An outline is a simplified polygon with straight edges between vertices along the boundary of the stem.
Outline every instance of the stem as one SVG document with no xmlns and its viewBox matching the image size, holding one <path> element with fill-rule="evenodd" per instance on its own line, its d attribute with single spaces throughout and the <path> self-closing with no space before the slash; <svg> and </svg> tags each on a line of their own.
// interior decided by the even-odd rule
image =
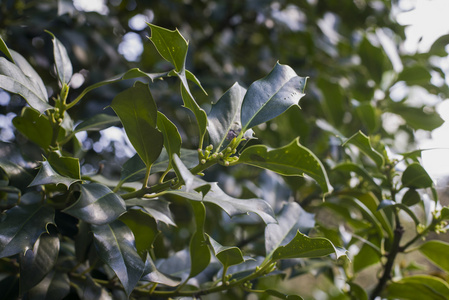
<svg viewBox="0 0 449 300">
<path fill-rule="evenodd" d="M 384 270 L 382 275 L 373 291 L 372 291 L 370 299 L 373 300 L 382 292 L 386 285 L 389 279 L 391 279 L 391 274 L 397 254 L 401 252 L 401 248 L 399 245 L 404 232 L 404 229 L 400 223 L 397 212 L 395 213 L 396 219 L 396 227 L 394 231 L 394 237 L 392 245 L 390 251 L 387 256 L 387 261 L 384 267 Z"/>
<path fill-rule="evenodd" d="M 147 165 L 145 177 L 143 183 L 142 189 L 146 188 L 148 185 L 148 181 L 150 174 L 151 169 L 151 165 L 148 167 Z"/>
</svg>

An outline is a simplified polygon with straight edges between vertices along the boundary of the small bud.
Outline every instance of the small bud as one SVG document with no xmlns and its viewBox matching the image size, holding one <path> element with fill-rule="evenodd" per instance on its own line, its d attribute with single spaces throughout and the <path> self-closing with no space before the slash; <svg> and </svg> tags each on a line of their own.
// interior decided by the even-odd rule
<svg viewBox="0 0 449 300">
<path fill-rule="evenodd" d="M 235 148 L 232 152 L 232 154 L 235 154 L 237 150 Z"/>
<path fill-rule="evenodd" d="M 221 152 L 218 154 L 221 159 L 223 156 L 224 156 L 222 152 Z"/>
<path fill-rule="evenodd" d="M 206 159 L 201 159 L 200 163 L 201 161 L 201 164 L 205 164 L 206 163 Z"/>
<path fill-rule="evenodd" d="M 219 156 L 217 155 L 219 154 L 215 153 L 213 155 L 212 153 L 212 158 L 215 159 Z"/>
<path fill-rule="evenodd" d="M 209 157 L 210 153 L 210 150 L 207 150 L 206 148 L 205 152 L 205 156 L 208 157 Z"/>
<path fill-rule="evenodd" d="M 206 147 L 206 151 L 207 150 L 211 151 L 213 149 L 213 145 L 211 143 L 210 145 Z"/>
<path fill-rule="evenodd" d="M 225 166 L 229 166 L 230 165 L 229 161 L 225 161 Z"/>
<path fill-rule="evenodd" d="M 231 147 L 227 147 L 226 150 L 226 152 L 231 152 L 232 150 L 232 148 Z"/>
</svg>

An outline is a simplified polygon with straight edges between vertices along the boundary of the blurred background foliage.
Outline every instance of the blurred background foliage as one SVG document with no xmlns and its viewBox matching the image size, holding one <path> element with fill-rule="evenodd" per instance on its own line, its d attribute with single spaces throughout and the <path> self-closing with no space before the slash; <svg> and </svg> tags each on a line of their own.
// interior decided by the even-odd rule
<svg viewBox="0 0 449 300">
<path fill-rule="evenodd" d="M 445 75 L 439 63 L 440 59 L 447 56 L 448 35 L 439 38 L 426 53 L 410 53 L 404 48 L 405 26 L 399 24 L 394 17 L 402 10 L 398 0 L 277 0 L 168 0 L 152 1 L 120 0 L 98 1 L 98 11 L 84 11 L 81 1 L 60 0 L 50 1 L 0 0 L 0 34 L 8 45 L 28 59 L 45 81 L 52 95 L 55 73 L 46 72 L 53 65 L 51 37 L 43 31 L 50 30 L 67 48 L 76 74 L 72 82 L 72 100 L 87 86 L 114 76 L 134 67 L 150 73 L 166 71 L 171 67 L 162 60 L 148 39 L 149 31 L 145 21 L 170 29 L 177 28 L 189 40 L 188 67 L 201 82 L 208 95 L 194 88 L 193 92 L 201 106 L 206 110 L 236 81 L 246 87 L 269 72 L 277 61 L 290 65 L 300 76 L 309 76 L 305 97 L 300 102 L 301 109 L 293 107 L 276 119 L 255 129 L 256 137 L 271 147 L 281 147 L 297 137 L 323 161 L 328 169 L 349 158 L 356 163 L 356 155 L 341 147 L 341 142 L 360 130 L 371 137 L 374 148 L 377 142 L 385 143 L 394 154 L 416 149 L 416 133 L 423 135 L 443 124 L 434 106 L 449 96 Z M 297 200 L 307 211 L 314 211 L 315 203 L 322 200 L 319 188 L 307 178 L 284 178 L 248 167 L 225 169 L 217 166 L 208 176 L 207 180 L 216 180 L 229 194 L 265 197 L 278 212 L 280 200 Z M 83 144 L 83 151 L 79 151 L 84 173 L 101 171 L 109 177 L 119 176 L 120 166 L 133 153 L 121 130 L 116 128 L 106 134 L 95 133 L 79 137 Z M 159 108 L 182 130 L 183 148 L 195 148 L 196 125 L 194 118 L 187 110 L 176 109 L 182 102 L 175 84 L 168 80 L 149 83 Z M 13 131 L 10 121 L 25 103 L 20 97 L 0 92 L 0 135 L 4 153 L 10 145 L 5 142 L 29 143 L 29 147 L 19 147 L 26 157 L 39 160 L 41 151 Z M 114 114 L 108 106 L 115 95 L 132 84 L 126 81 L 92 91 L 70 114 L 76 123 L 100 112 Z M 351 179 L 333 171 L 330 181 L 336 190 L 341 186 L 348 186 Z M 190 217 L 176 213 L 176 199 L 172 207 L 177 223 L 189 222 Z M 219 231 L 232 240 L 231 229 L 225 227 L 208 229 Z M 116 161 L 101 167 L 103 161 Z"/>
</svg>

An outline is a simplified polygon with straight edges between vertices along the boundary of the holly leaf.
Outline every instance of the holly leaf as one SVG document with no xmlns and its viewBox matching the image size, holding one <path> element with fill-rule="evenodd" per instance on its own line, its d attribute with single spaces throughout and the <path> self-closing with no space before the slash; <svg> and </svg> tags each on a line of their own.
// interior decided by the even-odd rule
<svg viewBox="0 0 449 300">
<path fill-rule="evenodd" d="M 285 176 L 302 176 L 306 174 L 315 180 L 320 186 L 325 194 L 332 191 L 332 187 L 330 184 L 324 167 L 318 158 L 309 149 L 299 144 L 299 139 L 296 139 L 288 145 L 280 148 L 270 150 L 266 145 L 255 145 L 244 149 L 239 158 L 239 163 L 243 163 L 270 170 Z"/>
<path fill-rule="evenodd" d="M 242 130 L 244 131 L 262 123 L 264 123 L 276 117 L 284 112 L 290 107 L 294 105 L 298 105 L 299 100 L 304 96 L 304 90 L 307 78 L 299 77 L 291 67 L 277 63 L 272 71 L 265 77 L 253 83 L 248 89 L 243 100 L 241 111 L 241 118 Z"/>
<path fill-rule="evenodd" d="M 158 111 L 157 126 L 162 133 L 164 141 L 164 146 L 167 152 L 169 159 L 169 163 L 167 167 L 167 170 L 171 168 L 173 155 L 176 154 L 180 156 L 182 140 L 177 128 L 165 115 Z"/>
<path fill-rule="evenodd" d="M 358 148 L 366 155 L 375 162 L 377 166 L 382 167 L 384 164 L 384 158 L 380 153 L 373 149 L 370 142 L 370 138 L 368 137 L 360 131 L 359 131 L 351 137 L 344 142 L 343 145 L 344 146 L 348 144 L 352 144 Z"/>
<path fill-rule="evenodd" d="M 67 84 L 70 82 L 73 72 L 73 68 L 69 57 L 66 49 L 62 43 L 55 37 L 53 33 L 45 31 L 52 36 L 53 46 L 55 65 L 59 80 L 62 85 Z"/>
<path fill-rule="evenodd" d="M 98 114 L 82 122 L 76 126 L 73 132 L 73 134 L 83 131 L 100 131 L 110 127 L 116 125 L 121 121 L 118 117 L 105 114 Z"/>
<path fill-rule="evenodd" d="M 54 224 L 54 215 L 55 213 L 53 208 L 39 203 L 37 204 L 22 206 L 16 206 L 10 209 L 6 212 L 5 217 L 0 224 L 0 230 L 2 238 L 0 240 L 0 258 L 11 256 L 20 252 L 24 252 L 29 249 L 32 249 L 36 241 L 41 235 L 42 233 L 47 232 L 47 224 Z"/>
<path fill-rule="evenodd" d="M 63 176 L 58 173 L 53 169 L 48 161 L 42 161 L 41 166 L 38 173 L 34 179 L 29 186 L 33 186 L 51 184 L 57 184 L 55 185 L 63 184 L 68 188 L 74 183 L 80 181 L 79 179 L 70 178 L 65 176 Z"/>
<path fill-rule="evenodd" d="M 197 275 L 205 269 L 209 265 L 211 257 L 210 251 L 207 240 L 204 230 L 204 225 L 206 217 L 206 211 L 203 203 L 199 202 L 191 201 L 190 203 L 192 206 L 195 217 L 196 230 L 192 236 L 190 242 L 189 248 L 191 264 L 191 268 L 189 278 L 191 278 Z"/>
<path fill-rule="evenodd" d="M 95 183 L 79 185 L 81 194 L 78 200 L 74 204 L 63 210 L 64 212 L 91 224 L 98 225 L 108 224 L 116 219 L 126 211 L 125 203 L 122 198 L 113 192 L 107 187 L 101 184 Z"/>
<path fill-rule="evenodd" d="M 212 238 L 213 237 L 208 236 L 209 242 L 214 252 L 216 257 L 222 264 L 224 268 L 224 270 L 227 270 L 229 266 L 236 265 L 240 264 L 240 263 L 244 262 L 243 254 L 239 248 L 234 246 L 235 247 L 224 246 L 219 243 Z"/>
<path fill-rule="evenodd" d="M 449 250 L 449 243 L 443 241 L 433 240 L 432 241 L 428 241 L 423 244 L 419 247 L 419 251 L 427 257 L 431 261 L 437 266 L 443 270 L 449 273 L 449 258 L 447 254 Z"/>
<path fill-rule="evenodd" d="M 411 300 L 417 299 L 440 300 L 445 300 L 449 294 L 449 284 L 440 278 L 434 276 L 422 275 L 414 275 L 405 277 L 398 281 L 393 282 L 387 286 L 387 292 L 389 297 L 396 298 Z"/>
<path fill-rule="evenodd" d="M 433 186 L 433 181 L 432 179 L 422 165 L 418 163 L 411 163 L 402 174 L 402 179 L 401 177 L 402 184 L 406 187 L 417 189 L 418 188 L 427 188 Z"/>
<path fill-rule="evenodd" d="M 126 201 L 126 206 L 131 207 L 142 207 L 157 223 L 161 222 L 169 225 L 176 226 L 173 220 L 169 207 L 169 202 L 159 199 L 130 199 Z"/>
<path fill-rule="evenodd" d="M 70 280 L 68 274 L 62 272 L 56 271 L 52 271 L 47 274 L 48 275 L 27 293 L 30 299 L 55 300 L 61 300 L 65 298 L 69 294 L 70 290 Z"/>
<path fill-rule="evenodd" d="M 179 278 L 168 275 L 165 274 L 157 269 L 153 261 L 149 255 L 148 255 L 146 260 L 145 267 L 141 281 L 145 281 L 162 284 L 168 286 L 173 287 L 177 286 L 182 282 Z"/>
<path fill-rule="evenodd" d="M 131 230 L 125 224 L 120 221 L 116 221 L 109 224 L 101 225 L 92 225 L 92 230 L 94 237 L 94 243 L 99 256 L 116 274 L 123 286 L 128 297 L 140 279 L 145 269 L 145 264 L 142 260 L 137 252 L 135 245 L 134 236 Z"/>
</svg>

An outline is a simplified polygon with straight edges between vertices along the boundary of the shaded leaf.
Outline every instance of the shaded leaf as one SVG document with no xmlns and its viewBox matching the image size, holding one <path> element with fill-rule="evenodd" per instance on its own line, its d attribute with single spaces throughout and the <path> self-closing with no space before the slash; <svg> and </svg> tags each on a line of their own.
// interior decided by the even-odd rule
<svg viewBox="0 0 449 300">
<path fill-rule="evenodd" d="M 322 77 L 317 78 L 317 86 L 320 90 L 323 100 L 321 106 L 328 122 L 329 122 L 334 126 L 338 127 L 342 124 L 346 106 L 344 94 L 345 94 L 341 87 L 338 83 L 330 82 L 329 80 Z"/>
<path fill-rule="evenodd" d="M 326 256 L 330 254 L 335 254 L 337 259 L 343 256 L 346 256 L 346 250 L 339 248 L 335 247 L 328 239 L 322 238 L 311 238 L 298 231 L 295 236 L 287 245 L 278 247 L 274 252 L 272 258 L 276 260 L 290 258 L 309 258 Z"/>
<path fill-rule="evenodd" d="M 22 96 L 32 108 L 40 112 L 40 113 L 44 113 L 48 109 L 53 108 L 48 104 L 48 100 L 42 92 L 30 78 L 24 74 L 22 70 L 19 69 L 19 67 L 0 56 L 0 88 L 1 88 L 12 93 L 18 94 Z"/>
<path fill-rule="evenodd" d="M 145 264 L 142 260 L 137 252 L 134 241 L 134 237 L 132 231 L 123 223 L 119 221 L 117 221 L 104 225 L 92 225 L 92 229 L 94 236 L 94 242 L 99 256 L 116 274 L 123 286 L 128 296 L 132 291 L 141 277 L 145 268 Z"/>
<path fill-rule="evenodd" d="M 425 188 L 432 187 L 433 181 L 424 168 L 421 164 L 417 163 L 412 163 L 405 170 L 402 175 L 401 181 L 403 186 L 411 188 Z"/>
<path fill-rule="evenodd" d="M 107 187 L 101 184 L 95 183 L 79 185 L 81 194 L 78 200 L 73 204 L 62 211 L 91 224 L 100 225 L 112 222 L 126 211 L 125 203 L 122 198 L 113 192 Z"/>
<path fill-rule="evenodd" d="M 216 103 L 212 107 L 207 117 L 208 119 L 208 125 L 207 129 L 209 134 L 210 142 L 214 147 L 214 152 L 219 152 L 229 144 L 230 140 L 239 134 L 242 128 L 242 124 L 240 122 L 240 113 L 241 107 L 246 90 L 236 82 L 230 89 L 226 91 Z M 227 135 L 231 130 L 236 135 L 231 137 Z"/>
<path fill-rule="evenodd" d="M 290 107 L 294 105 L 298 105 L 299 100 L 304 96 L 304 90 L 306 82 L 306 78 L 298 76 L 292 68 L 286 65 L 276 64 L 272 71 L 265 77 L 251 84 L 247 91 L 243 100 L 241 111 L 242 132 L 262 123 L 264 123 L 276 117 L 284 112 Z"/>
<path fill-rule="evenodd" d="M 284 205 L 277 218 L 277 223 L 268 224 L 265 229 L 265 245 L 266 257 L 270 257 L 276 249 L 289 243 L 296 235 L 298 231 L 303 232 L 309 232 L 315 225 L 314 215 L 303 210 L 299 204 L 295 202 L 291 202 Z"/>
<path fill-rule="evenodd" d="M 431 75 L 428 68 L 425 67 L 421 65 L 413 65 L 415 66 L 408 67 L 403 69 L 401 73 L 399 73 L 397 80 L 400 81 L 405 81 L 407 85 L 411 86 L 412 85 L 424 85 L 429 82 L 432 76 Z"/>
<path fill-rule="evenodd" d="M 49 234 L 43 233 L 34 245 L 33 249 L 28 249 L 25 253 L 20 255 L 20 289 L 21 293 L 25 292 L 38 284 L 50 271 L 56 263 L 59 251 L 60 243 L 58 235 L 54 233 Z"/>
<path fill-rule="evenodd" d="M 81 179 L 79 159 L 71 157 L 65 156 L 61 156 L 55 152 L 51 152 L 48 156 L 47 160 L 50 164 L 58 173 L 71 178 L 76 179 Z"/>
<path fill-rule="evenodd" d="M 75 133 L 83 131 L 100 131 L 102 130 L 118 124 L 121 121 L 118 117 L 105 114 L 98 114 L 82 122 L 75 127 L 74 132 Z"/>
<path fill-rule="evenodd" d="M 437 266 L 449 274 L 449 258 L 447 254 L 449 253 L 449 243 L 442 241 L 435 240 L 431 240 L 426 242 L 419 247 L 419 251 L 423 254 Z"/>
<path fill-rule="evenodd" d="M 445 122 L 436 111 L 428 109 L 430 107 L 424 107 L 420 108 L 407 106 L 402 103 L 391 103 L 387 108 L 387 110 L 400 116 L 406 121 L 407 125 L 414 129 L 421 129 L 431 131 L 441 126 Z"/>
<path fill-rule="evenodd" d="M 244 262 L 243 254 L 239 248 L 234 246 L 235 247 L 224 246 L 219 243 L 212 238 L 213 237 L 208 236 L 209 242 L 214 252 L 216 257 L 222 264 L 225 270 L 230 266 L 235 265 L 237 265 L 243 262 Z"/>
<path fill-rule="evenodd" d="M 159 199 L 130 199 L 125 202 L 127 207 L 132 207 L 136 206 L 141 207 L 152 217 L 156 220 L 157 223 L 161 222 L 169 225 L 176 226 L 173 220 L 169 207 L 169 202 Z"/>
<path fill-rule="evenodd" d="M 72 64 L 68 56 L 67 51 L 63 44 L 50 32 L 45 31 L 52 36 L 53 46 L 55 65 L 59 80 L 62 85 L 67 84 L 70 82 L 73 72 Z"/>
<path fill-rule="evenodd" d="M 303 176 L 305 173 L 315 180 L 319 184 L 324 193 L 332 192 L 332 188 L 330 184 L 324 167 L 318 158 L 309 149 L 299 144 L 299 139 L 296 139 L 289 144 L 280 148 L 269 150 L 267 146 L 263 145 L 256 145 L 244 149 L 239 158 L 239 163 L 243 163 L 270 170 L 286 176 Z"/>
<path fill-rule="evenodd" d="M 149 215 L 141 210 L 131 209 L 124 214 L 120 217 L 120 221 L 124 223 L 130 228 L 134 235 L 135 239 L 135 243 L 137 252 L 143 260 L 145 260 L 152 247 L 154 241 L 159 232 L 155 220 Z"/>
<path fill-rule="evenodd" d="M 177 195 L 190 200 L 207 202 L 217 205 L 225 211 L 231 217 L 235 215 L 244 214 L 251 212 L 255 213 L 260 216 L 265 223 L 271 223 L 276 222 L 271 206 L 266 201 L 259 199 L 239 199 L 231 197 L 222 191 L 216 183 L 209 183 L 191 174 L 189 170 L 184 166 L 178 157 L 175 157 L 174 162 L 175 162 L 174 166 L 177 170 L 177 172 L 186 185 L 185 189 L 169 191 L 165 193 Z M 208 185 L 210 188 L 207 194 L 200 194 L 195 189 Z"/>
<path fill-rule="evenodd" d="M 146 260 L 145 267 L 141 281 L 145 281 L 157 283 L 172 287 L 178 286 L 181 282 L 179 278 L 168 275 L 165 274 L 159 271 L 156 267 L 150 256 L 148 255 Z"/>
<path fill-rule="evenodd" d="M 68 187 L 72 186 L 70 185 L 80 180 L 63 176 L 58 173 L 53 169 L 48 161 L 43 161 L 42 163 L 41 161 L 41 166 L 38 173 L 32 182 L 31 182 L 29 186 L 33 186 L 51 184 L 57 184 L 55 185 L 61 184 L 66 185 L 64 186 Z"/>
<path fill-rule="evenodd" d="M 16 116 L 12 122 L 13 124 L 23 135 L 43 149 L 47 150 L 52 140 L 53 129 L 47 116 L 44 115 L 28 107 L 24 107 L 22 111 L 20 116 Z"/>
<path fill-rule="evenodd" d="M 4 41 L 0 35 L 0 50 L 8 59 L 14 63 L 14 59 L 13 59 L 9 49 Z"/>
<path fill-rule="evenodd" d="M 68 274 L 66 273 L 55 271 L 51 271 L 40 283 L 31 289 L 28 293 L 29 299 L 40 300 L 60 300 L 65 298 L 69 294 L 70 290 L 70 280 Z"/>
<path fill-rule="evenodd" d="M 403 299 L 413 300 L 417 299 L 436 300 L 446 300 L 449 293 L 449 284 L 443 280 L 437 277 L 424 275 L 417 275 L 405 277 L 398 281 L 392 283 L 388 285 L 387 290 L 389 297 Z"/>
<path fill-rule="evenodd" d="M 281 299 L 292 300 L 303 300 L 303 298 L 301 296 L 297 295 L 288 295 L 275 290 L 267 289 L 269 290 L 265 290 L 265 293 L 269 295 L 274 296 Z"/>
<path fill-rule="evenodd" d="M 39 204 L 32 204 L 34 205 L 20 206 L 16 206 L 8 210 L 5 217 L 0 224 L 0 257 L 7 257 L 33 248 L 33 246 L 41 234 L 47 231 L 47 224 L 54 224 L 54 209 L 48 206 Z"/>
<path fill-rule="evenodd" d="M 358 103 L 354 111 L 358 114 L 361 121 L 368 131 L 368 133 L 374 133 L 378 130 L 380 123 L 380 114 L 373 105 L 369 102 L 361 102 L 363 103 Z"/>
<path fill-rule="evenodd" d="M 402 203 L 407 206 L 412 206 L 420 202 L 421 200 L 421 198 L 418 192 L 414 189 L 409 189 L 403 196 L 401 202 Z"/>
<path fill-rule="evenodd" d="M 204 225 L 206 217 L 206 211 L 203 203 L 201 202 L 191 201 L 190 203 L 192 206 L 195 218 L 196 230 L 191 238 L 189 247 L 191 266 L 189 277 L 193 277 L 197 275 L 201 272 L 209 265 L 211 257 L 210 251 L 207 239 L 204 230 Z"/>
<path fill-rule="evenodd" d="M 367 293 L 364 288 L 363 288 L 359 285 L 353 282 L 348 282 L 348 284 L 350 287 L 349 295 L 351 296 L 351 299 L 364 300 L 368 300 L 368 296 Z"/>
<path fill-rule="evenodd" d="M 355 173 L 361 177 L 371 185 L 372 186 L 377 188 L 375 189 L 380 189 L 380 188 L 374 180 L 372 175 L 362 166 L 351 162 L 346 162 L 337 165 L 331 170 L 334 171 L 340 171 L 350 173 L 350 172 L 354 172 Z"/>
<path fill-rule="evenodd" d="M 180 157 L 181 146 L 182 140 L 177 128 L 165 115 L 158 111 L 157 125 L 158 129 L 162 132 L 164 141 L 164 146 L 167 152 L 169 159 L 169 163 L 167 169 L 171 168 L 172 163 L 171 159 L 175 153 Z"/>
<path fill-rule="evenodd" d="M 361 150 L 361 151 L 375 162 L 377 166 L 382 167 L 384 164 L 384 157 L 371 146 L 370 138 L 368 137 L 360 131 L 359 131 L 351 137 L 344 142 L 343 145 L 344 146 L 348 144 L 351 144 L 355 146 Z"/>
<path fill-rule="evenodd" d="M 145 164 L 149 168 L 160 154 L 163 146 L 163 136 L 160 131 L 156 129 L 157 121 L 157 108 L 154 100 L 147 85 L 141 82 L 136 82 L 134 86 L 120 93 L 115 97 L 110 105 L 119 117 L 125 129 L 127 135 L 131 143 Z"/>
</svg>

